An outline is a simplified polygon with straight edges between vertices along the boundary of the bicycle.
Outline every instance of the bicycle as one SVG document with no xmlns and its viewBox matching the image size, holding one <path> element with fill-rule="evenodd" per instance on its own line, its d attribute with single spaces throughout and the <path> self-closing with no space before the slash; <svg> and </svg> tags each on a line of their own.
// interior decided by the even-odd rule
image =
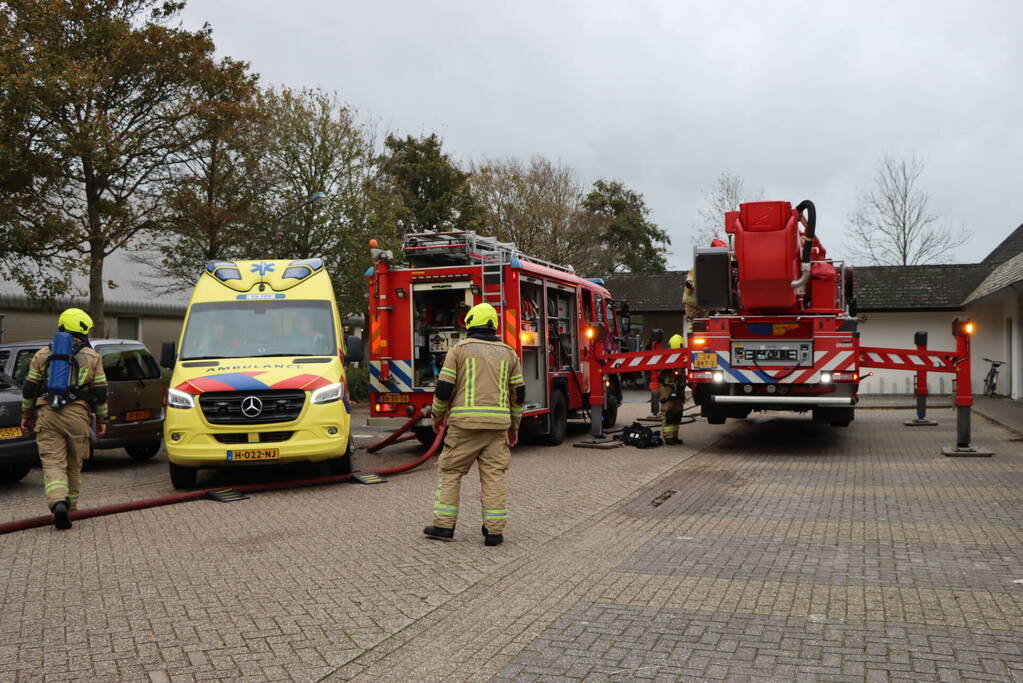
<svg viewBox="0 0 1023 683">
<path fill-rule="evenodd" d="M 991 364 L 991 365 L 984 379 L 984 384 L 983 395 L 990 397 L 994 395 L 996 391 L 998 374 L 998 368 L 1005 362 L 1001 361 L 995 361 L 984 357 L 983 360 Z"/>
</svg>

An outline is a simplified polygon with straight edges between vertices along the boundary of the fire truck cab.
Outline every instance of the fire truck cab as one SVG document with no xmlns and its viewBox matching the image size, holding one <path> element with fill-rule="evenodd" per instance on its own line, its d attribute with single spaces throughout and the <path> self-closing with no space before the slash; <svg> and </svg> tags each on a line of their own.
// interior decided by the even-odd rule
<svg viewBox="0 0 1023 683">
<path fill-rule="evenodd" d="M 615 303 L 601 281 L 579 278 L 571 268 L 522 254 L 514 245 L 468 231 L 409 234 L 403 243 L 401 260 L 371 244 L 374 265 L 367 273 L 369 285 L 370 424 L 396 424 L 406 420 L 431 404 L 433 391 L 447 350 L 466 335 L 463 318 L 470 307 L 486 301 L 497 309 L 501 323 L 497 333 L 521 358 L 526 389 L 522 432 L 543 435 L 546 442 L 557 445 L 564 439 L 567 418 L 585 416 L 589 403 L 589 362 L 594 344 L 604 344 L 607 350 L 618 350 L 622 331 Z M 604 426 L 613 425 L 622 396 L 616 377 L 607 379 Z M 418 421 L 414 431 L 425 444 L 434 438 L 429 418 Z"/>
</svg>

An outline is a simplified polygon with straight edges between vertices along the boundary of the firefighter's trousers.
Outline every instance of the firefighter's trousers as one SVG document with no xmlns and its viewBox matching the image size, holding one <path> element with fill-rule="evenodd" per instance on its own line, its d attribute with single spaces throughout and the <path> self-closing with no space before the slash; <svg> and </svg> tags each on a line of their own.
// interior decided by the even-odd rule
<svg viewBox="0 0 1023 683">
<path fill-rule="evenodd" d="M 48 406 L 39 406 L 36 429 L 36 439 L 44 477 L 44 494 L 46 503 L 49 509 L 56 503 L 69 498 L 71 510 L 76 509 L 80 488 L 82 463 L 89 455 L 90 437 L 89 433 L 90 413 L 84 404 L 78 402 L 65 406 L 61 411 L 55 411 Z"/>
<path fill-rule="evenodd" d="M 679 427 L 683 415 L 684 403 L 683 399 L 673 399 L 662 402 L 662 438 L 666 440 L 679 438 Z"/>
<path fill-rule="evenodd" d="M 444 442 L 444 448 L 438 460 L 438 477 L 433 509 L 435 526 L 443 528 L 454 528 L 459 512 L 460 488 L 462 477 L 468 473 L 474 462 L 478 462 L 481 491 L 481 503 L 483 524 L 491 534 L 503 533 L 507 518 L 507 494 L 505 484 L 505 475 L 510 463 L 510 450 L 507 444 L 507 429 L 470 429 L 449 425 Z"/>
</svg>

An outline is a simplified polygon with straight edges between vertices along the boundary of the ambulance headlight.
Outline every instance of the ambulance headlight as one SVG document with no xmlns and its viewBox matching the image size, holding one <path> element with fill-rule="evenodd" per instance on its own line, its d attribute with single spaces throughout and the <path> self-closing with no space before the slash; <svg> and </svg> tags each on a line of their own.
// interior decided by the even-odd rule
<svg viewBox="0 0 1023 683">
<path fill-rule="evenodd" d="M 341 398 L 343 386 L 341 383 L 333 383 L 315 390 L 311 393 L 311 402 L 314 404 L 324 404 L 337 401 Z"/>
<path fill-rule="evenodd" d="M 168 388 L 168 406 L 181 409 L 190 409 L 194 407 L 194 400 L 192 395 L 173 388 Z"/>
</svg>

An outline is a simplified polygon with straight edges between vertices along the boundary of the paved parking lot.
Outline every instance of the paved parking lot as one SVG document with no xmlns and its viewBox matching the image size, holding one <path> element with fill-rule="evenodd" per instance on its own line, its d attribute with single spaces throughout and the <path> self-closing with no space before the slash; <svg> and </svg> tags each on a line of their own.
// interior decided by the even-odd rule
<svg viewBox="0 0 1023 683">
<path fill-rule="evenodd" d="M 505 546 L 483 548 L 474 512 L 479 487 L 467 477 L 456 543 L 435 543 L 424 539 L 434 476 L 432 464 L 377 486 L 346 485 L 262 494 L 238 503 L 198 502 L 82 521 L 69 534 L 41 528 L 0 537 L 0 679 L 257 680 L 1023 680 L 1023 582 L 1023 451 L 1019 435 L 982 419 L 974 420 L 975 442 L 997 452 L 990 459 L 948 459 L 938 454 L 953 438 L 953 421 L 928 429 L 904 428 L 908 410 L 864 410 L 849 430 L 819 427 L 800 417 L 773 416 L 716 427 L 701 423 L 684 427 L 685 446 L 604 451 L 533 447 L 516 449 L 510 476 L 512 516 Z M 86 473 L 87 505 L 155 495 L 169 489 L 163 464 L 114 460 Z M 0 490 L 0 519 L 39 514 L 36 484 Z M 384 458 L 360 453 L 356 465 L 391 464 L 416 456 L 413 446 L 400 446 Z M 631 403 L 625 414 L 637 417 L 646 406 Z M 230 483 L 230 476 L 218 474 L 207 483 Z"/>
</svg>

